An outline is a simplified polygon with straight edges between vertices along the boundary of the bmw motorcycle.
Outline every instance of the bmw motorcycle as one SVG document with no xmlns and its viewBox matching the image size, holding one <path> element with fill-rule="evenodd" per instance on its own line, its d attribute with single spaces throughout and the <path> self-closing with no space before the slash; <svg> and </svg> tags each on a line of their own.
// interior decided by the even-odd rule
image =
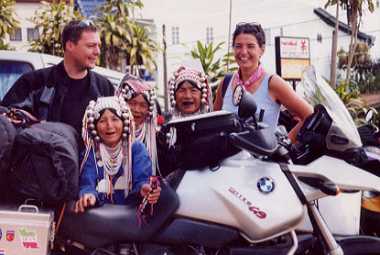
<svg viewBox="0 0 380 255">
<path fill-rule="evenodd" d="M 228 254 L 232 255 L 257 254 L 346 254 L 359 255 L 380 254 L 380 238 L 359 235 L 360 204 L 362 191 L 380 191 L 380 178 L 356 166 L 356 158 L 360 158 L 361 144 L 357 131 L 345 108 L 341 109 L 327 99 L 315 108 L 315 112 L 305 123 L 298 137 L 300 142 L 296 147 L 292 146 L 285 132 L 279 128 L 275 130 L 257 121 L 255 116 L 256 106 L 249 94 L 239 87 L 234 92 L 234 103 L 239 106 L 239 118 L 228 112 L 220 111 L 172 121 L 171 126 L 186 131 L 189 136 L 226 130 L 226 122 L 232 131 L 226 133 L 233 145 L 241 149 L 239 153 L 225 159 L 217 165 L 176 171 L 169 180 L 163 182 L 161 196 L 158 204 L 154 206 L 154 213 L 141 223 L 136 216 L 136 206 L 106 205 L 88 210 L 82 214 L 66 211 L 56 239 L 66 254 L 200 254 Z"/>
</svg>

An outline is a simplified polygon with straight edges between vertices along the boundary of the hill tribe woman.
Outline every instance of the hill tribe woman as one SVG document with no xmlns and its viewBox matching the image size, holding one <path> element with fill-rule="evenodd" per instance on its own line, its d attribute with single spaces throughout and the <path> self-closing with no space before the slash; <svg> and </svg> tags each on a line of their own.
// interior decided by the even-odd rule
<svg viewBox="0 0 380 255">
<path fill-rule="evenodd" d="M 79 199 L 75 205 L 75 212 L 84 212 L 87 207 L 107 203 L 120 204 L 133 203 L 137 202 L 139 196 L 146 197 L 149 203 L 153 204 L 158 201 L 160 194 L 160 186 L 153 191 L 148 179 L 152 173 L 151 162 L 145 147 L 140 141 L 134 141 L 134 127 L 131 114 L 127 104 L 122 97 L 102 97 L 94 101 L 90 101 L 85 113 L 83 120 L 83 128 L 82 135 L 84 142 L 86 148 L 81 166 L 80 187 Z"/>
</svg>

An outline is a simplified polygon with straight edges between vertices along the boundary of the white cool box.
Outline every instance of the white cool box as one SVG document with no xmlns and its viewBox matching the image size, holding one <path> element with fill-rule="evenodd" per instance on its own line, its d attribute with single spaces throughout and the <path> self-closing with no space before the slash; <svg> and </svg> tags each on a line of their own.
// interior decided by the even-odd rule
<svg viewBox="0 0 380 255">
<path fill-rule="evenodd" d="M 54 215 L 52 211 L 39 211 L 37 207 L 32 205 L 21 205 L 18 210 L 0 209 L 0 255 L 46 255 L 50 253 L 50 245 L 54 238 Z"/>
</svg>

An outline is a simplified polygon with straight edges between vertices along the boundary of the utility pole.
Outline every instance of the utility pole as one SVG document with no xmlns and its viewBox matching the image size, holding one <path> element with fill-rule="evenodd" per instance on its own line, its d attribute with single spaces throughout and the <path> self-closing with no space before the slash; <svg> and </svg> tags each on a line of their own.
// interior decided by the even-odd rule
<svg viewBox="0 0 380 255">
<path fill-rule="evenodd" d="M 168 97 L 167 78 L 167 62 L 166 51 L 167 47 L 166 42 L 166 28 L 164 23 L 162 26 L 163 48 L 163 73 L 164 91 L 164 109 L 166 113 L 168 110 L 169 99 Z"/>
<path fill-rule="evenodd" d="M 336 75 L 337 63 L 336 65 L 337 51 L 338 34 L 339 28 L 339 0 L 337 0 L 336 5 L 336 20 L 335 29 L 333 32 L 332 42 L 331 61 L 330 83 L 331 87 L 334 88 L 336 87 Z"/>
</svg>

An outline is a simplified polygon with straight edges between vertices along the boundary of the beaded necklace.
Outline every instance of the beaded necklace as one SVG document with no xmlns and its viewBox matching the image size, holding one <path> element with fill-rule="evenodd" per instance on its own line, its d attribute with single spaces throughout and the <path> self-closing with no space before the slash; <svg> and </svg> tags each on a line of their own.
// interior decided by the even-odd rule
<svg viewBox="0 0 380 255">
<path fill-rule="evenodd" d="M 245 82 L 241 80 L 240 75 L 240 70 L 238 70 L 236 78 L 236 83 L 239 85 L 241 85 L 247 89 L 247 90 L 251 88 L 256 81 L 260 80 L 265 71 L 264 70 L 264 69 L 260 64 L 257 69 L 255 71 L 249 78 L 249 79 L 245 81 Z"/>
<path fill-rule="evenodd" d="M 103 164 L 104 170 L 109 176 L 114 176 L 118 171 L 121 165 L 123 160 L 123 156 L 121 152 L 122 147 L 120 141 L 116 146 L 112 148 L 107 146 L 102 143 L 100 143 L 99 147 L 100 157 Z"/>
</svg>

